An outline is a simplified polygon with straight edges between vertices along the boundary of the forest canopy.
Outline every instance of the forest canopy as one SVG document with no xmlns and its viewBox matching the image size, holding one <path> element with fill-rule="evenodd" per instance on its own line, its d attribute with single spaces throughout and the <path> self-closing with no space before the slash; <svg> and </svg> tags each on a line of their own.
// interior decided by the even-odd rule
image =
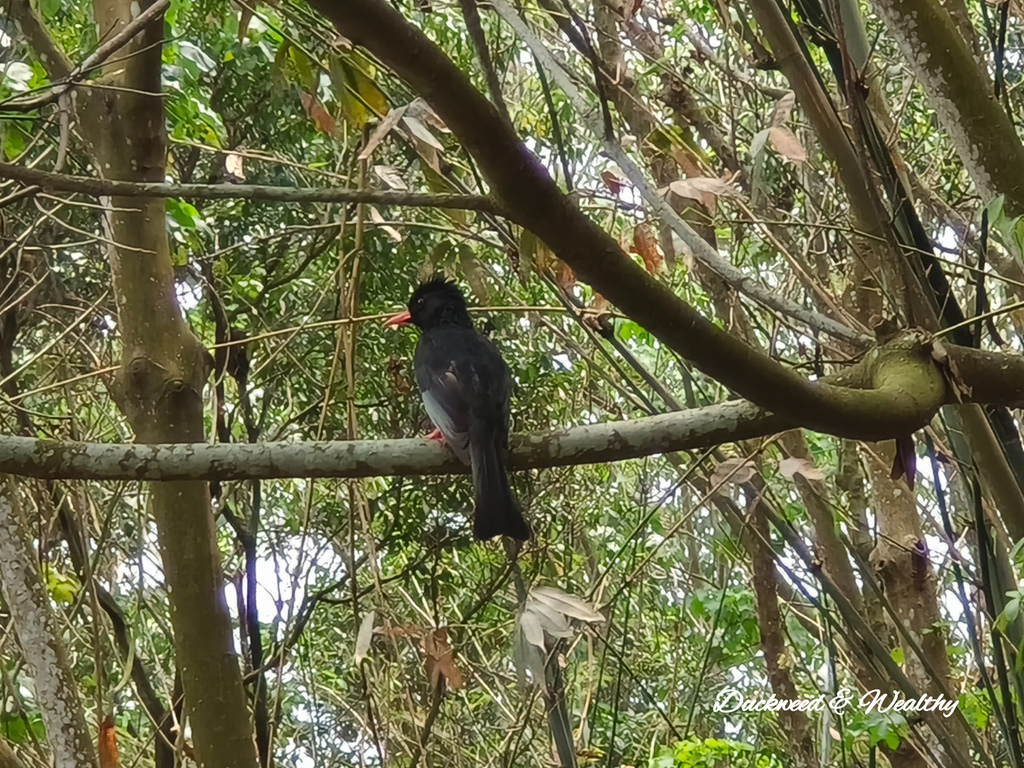
<svg viewBox="0 0 1024 768">
<path fill-rule="evenodd" d="M 1020 721 L 1024 715 L 1024 456 L 1019 417 L 1024 404 L 1024 171 L 1021 8 L 1013 2 L 910 0 L 480 0 L 276 0 L 8 0 L 0 19 L 0 768 L 340 766 L 947 767 L 1024 766 Z M 473 324 L 507 364 L 511 389 L 510 483 L 533 533 L 527 541 L 474 539 L 474 476 L 455 446 L 433 441 L 415 350 L 425 330 L 385 327 L 423 280 L 443 274 L 466 295 Z"/>
</svg>

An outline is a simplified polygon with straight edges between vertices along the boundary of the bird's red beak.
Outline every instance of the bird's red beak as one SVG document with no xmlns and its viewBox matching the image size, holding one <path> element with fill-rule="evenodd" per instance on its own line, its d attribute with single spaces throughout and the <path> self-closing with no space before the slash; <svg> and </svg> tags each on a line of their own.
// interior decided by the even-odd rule
<svg viewBox="0 0 1024 768">
<path fill-rule="evenodd" d="M 397 327 L 409 323 L 411 320 L 411 316 L 410 312 L 406 311 L 394 315 L 386 320 L 384 324 L 385 327 Z"/>
</svg>

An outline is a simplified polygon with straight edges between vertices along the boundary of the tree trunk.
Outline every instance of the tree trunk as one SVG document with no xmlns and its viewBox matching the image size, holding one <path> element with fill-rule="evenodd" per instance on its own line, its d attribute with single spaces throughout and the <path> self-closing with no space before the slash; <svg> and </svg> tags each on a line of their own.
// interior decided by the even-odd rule
<svg viewBox="0 0 1024 768">
<path fill-rule="evenodd" d="M 185 324 L 176 300 L 174 276 L 166 228 L 165 203 L 159 199 L 109 198 L 105 221 L 110 242 L 109 255 L 124 350 L 120 376 L 126 414 L 140 443 L 203 442 L 202 391 L 209 368 L 206 353 Z M 150 494 L 171 607 L 171 617 L 196 755 L 201 765 L 219 768 L 252 768 L 254 761 L 253 743 L 239 667 L 233 651 L 230 619 L 223 593 L 223 582 L 207 482 L 152 482 Z M 165 123 L 161 89 L 161 57 L 164 26 L 162 16 L 145 28 L 104 71 L 105 80 L 116 88 L 91 90 L 81 118 L 97 169 L 108 179 L 159 182 L 164 181 Z M 137 15 L 137 4 L 124 0 L 94 0 L 94 13 L 98 29 L 106 36 L 115 32 Z"/>
</svg>

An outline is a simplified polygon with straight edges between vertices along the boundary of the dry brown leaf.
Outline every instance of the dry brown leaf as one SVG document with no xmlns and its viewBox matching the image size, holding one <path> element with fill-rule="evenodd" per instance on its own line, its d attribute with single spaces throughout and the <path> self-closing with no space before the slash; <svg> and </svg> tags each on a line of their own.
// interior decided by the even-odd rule
<svg viewBox="0 0 1024 768">
<path fill-rule="evenodd" d="M 576 285 L 576 279 L 573 270 L 564 262 L 558 260 L 554 271 L 553 278 L 557 285 L 567 292 L 571 290 Z"/>
<path fill-rule="evenodd" d="M 443 151 L 443 146 L 426 127 L 423 123 L 411 116 L 405 115 L 402 119 L 402 123 L 412 136 L 437 151 Z"/>
<path fill-rule="evenodd" d="M 756 469 L 751 459 L 747 457 L 738 457 L 724 460 L 716 466 L 709 479 L 710 485 L 714 488 L 728 483 L 737 484 L 748 482 L 754 475 Z"/>
<path fill-rule="evenodd" d="M 769 129 L 768 140 L 774 149 L 788 161 L 798 164 L 807 163 L 807 153 L 796 136 L 787 128 L 783 126 L 774 126 Z"/>
<path fill-rule="evenodd" d="M 379 228 L 390 236 L 396 242 L 402 242 L 402 235 L 392 226 L 385 224 L 385 220 L 375 207 L 371 206 L 369 208 L 371 221 Z"/>
<path fill-rule="evenodd" d="M 418 638 L 424 633 L 422 629 L 413 625 L 397 626 L 382 627 L 377 630 L 380 635 L 395 638 L 403 637 Z M 389 361 L 389 372 L 392 363 L 401 359 L 396 356 L 392 356 Z M 408 386 L 407 380 L 404 386 Z"/>
<path fill-rule="evenodd" d="M 608 189 L 616 196 L 620 194 L 622 188 L 627 182 L 621 175 L 614 171 L 606 170 L 601 173 L 602 180 Z"/>
<path fill-rule="evenodd" d="M 440 163 L 440 155 L 434 148 L 420 141 L 416 138 L 412 137 L 411 141 L 417 153 L 420 157 L 423 163 L 436 174 L 438 178 L 443 178 Z M 456 211 L 448 211 L 450 217 L 457 213 Z"/>
<path fill-rule="evenodd" d="M 932 344 L 932 358 L 939 367 L 958 402 L 963 402 L 965 398 L 970 398 L 972 390 L 970 386 L 965 383 L 954 360 L 940 340 L 935 340 Z"/>
<path fill-rule="evenodd" d="M 393 189 L 401 191 L 407 190 L 408 188 L 404 180 L 396 169 L 392 167 L 383 165 L 373 165 L 373 172 L 386 184 Z"/>
<path fill-rule="evenodd" d="M 679 147 L 674 147 L 671 151 L 672 156 L 686 177 L 702 177 L 702 172 L 700 166 L 698 156 L 688 147 L 683 146 Z"/>
<path fill-rule="evenodd" d="M 486 280 L 486 272 L 470 246 L 463 242 L 458 250 L 461 269 L 475 298 L 482 304 L 486 305 L 489 300 L 489 292 Z"/>
<path fill-rule="evenodd" d="M 604 623 L 606 619 L 593 605 L 573 595 L 554 587 L 539 586 L 531 590 L 530 596 L 533 600 L 567 618 L 573 618 L 585 622 Z"/>
<path fill-rule="evenodd" d="M 769 126 L 782 126 L 789 121 L 795 102 L 795 93 L 789 90 L 786 94 L 776 101 L 769 122 Z"/>
<path fill-rule="evenodd" d="M 812 463 L 808 458 L 798 457 L 788 457 L 781 460 L 778 465 L 780 474 L 788 480 L 792 480 L 797 473 L 809 481 L 821 481 L 825 480 L 825 476 L 823 472 Z"/>
<path fill-rule="evenodd" d="M 369 138 L 364 148 L 359 154 L 357 158 L 360 162 L 369 159 L 376 148 L 386 137 L 406 112 L 408 105 L 400 107 L 391 109 L 385 117 L 378 125 Z"/>
<path fill-rule="evenodd" d="M 332 136 L 337 136 L 339 132 L 336 120 L 326 109 L 317 97 L 311 94 L 303 92 L 300 97 L 301 102 L 307 114 L 313 121 L 317 129 L 322 133 Z"/>
<path fill-rule="evenodd" d="M 425 661 L 426 670 L 431 687 L 435 687 L 438 683 L 442 676 L 447 682 L 448 687 L 454 690 L 462 689 L 464 683 L 461 673 L 455 663 L 453 651 L 448 641 L 447 628 L 443 627 L 424 633 L 421 644 L 426 656 Z"/>
<path fill-rule="evenodd" d="M 585 314 L 582 318 L 582 322 L 588 327 L 599 334 L 607 336 L 613 332 L 614 328 L 610 316 L 611 303 L 602 295 L 595 292 L 594 296 L 594 300 L 591 306 L 592 312 Z"/>
<path fill-rule="evenodd" d="M 424 101 L 421 97 L 417 97 L 408 106 L 408 114 L 417 119 L 425 125 L 428 125 L 437 131 L 448 134 L 450 131 L 433 110 L 428 103 Z"/>
<path fill-rule="evenodd" d="M 244 169 L 244 159 L 242 155 L 234 152 L 227 152 L 225 159 L 225 172 L 240 181 L 244 181 L 246 177 Z"/>
<path fill-rule="evenodd" d="M 392 390 L 403 397 L 411 394 L 412 388 L 404 369 L 404 360 L 395 354 L 388 359 L 387 372 Z M 380 631 L 384 634 L 395 636 L 410 636 L 406 627 L 389 627 Z"/>
<path fill-rule="evenodd" d="M 246 35 L 250 23 L 253 16 L 253 11 L 251 8 L 243 6 L 240 13 L 238 28 L 238 34 L 237 38 L 239 42 L 243 41 Z"/>
<path fill-rule="evenodd" d="M 728 197 L 737 198 L 741 197 L 740 192 L 730 179 L 706 177 L 680 179 L 668 185 L 672 193 L 684 198 L 702 200 L 702 195 L 711 195 L 715 197 Z"/>
<path fill-rule="evenodd" d="M 634 227 L 633 238 L 633 249 L 641 256 L 648 272 L 653 275 L 661 269 L 664 259 L 658 244 L 658 240 L 652 226 L 646 222 L 641 222 Z"/>
<path fill-rule="evenodd" d="M 375 616 L 375 611 L 369 611 L 362 619 L 357 635 L 354 658 L 357 666 L 368 656 L 372 639 Z"/>
<path fill-rule="evenodd" d="M 100 768 L 119 768 L 119 757 L 117 741 L 116 729 L 113 717 L 109 714 L 101 723 L 98 743 L 99 751 L 99 762 Z"/>
</svg>

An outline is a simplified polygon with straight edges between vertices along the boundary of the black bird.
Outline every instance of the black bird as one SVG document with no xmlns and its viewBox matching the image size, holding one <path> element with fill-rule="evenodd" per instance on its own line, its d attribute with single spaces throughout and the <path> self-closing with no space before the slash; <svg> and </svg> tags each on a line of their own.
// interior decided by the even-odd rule
<svg viewBox="0 0 1024 768">
<path fill-rule="evenodd" d="M 521 541 L 529 539 L 531 531 L 511 490 L 505 466 L 508 441 L 511 380 L 510 371 L 495 345 L 475 330 L 462 293 L 457 286 L 438 274 L 419 285 L 409 301 L 409 311 L 392 316 L 385 324 L 391 328 L 411 322 L 421 330 L 414 361 L 416 379 L 426 411 L 439 434 L 463 463 L 470 465 L 475 492 L 474 536 L 483 541 L 502 534 Z"/>
</svg>

